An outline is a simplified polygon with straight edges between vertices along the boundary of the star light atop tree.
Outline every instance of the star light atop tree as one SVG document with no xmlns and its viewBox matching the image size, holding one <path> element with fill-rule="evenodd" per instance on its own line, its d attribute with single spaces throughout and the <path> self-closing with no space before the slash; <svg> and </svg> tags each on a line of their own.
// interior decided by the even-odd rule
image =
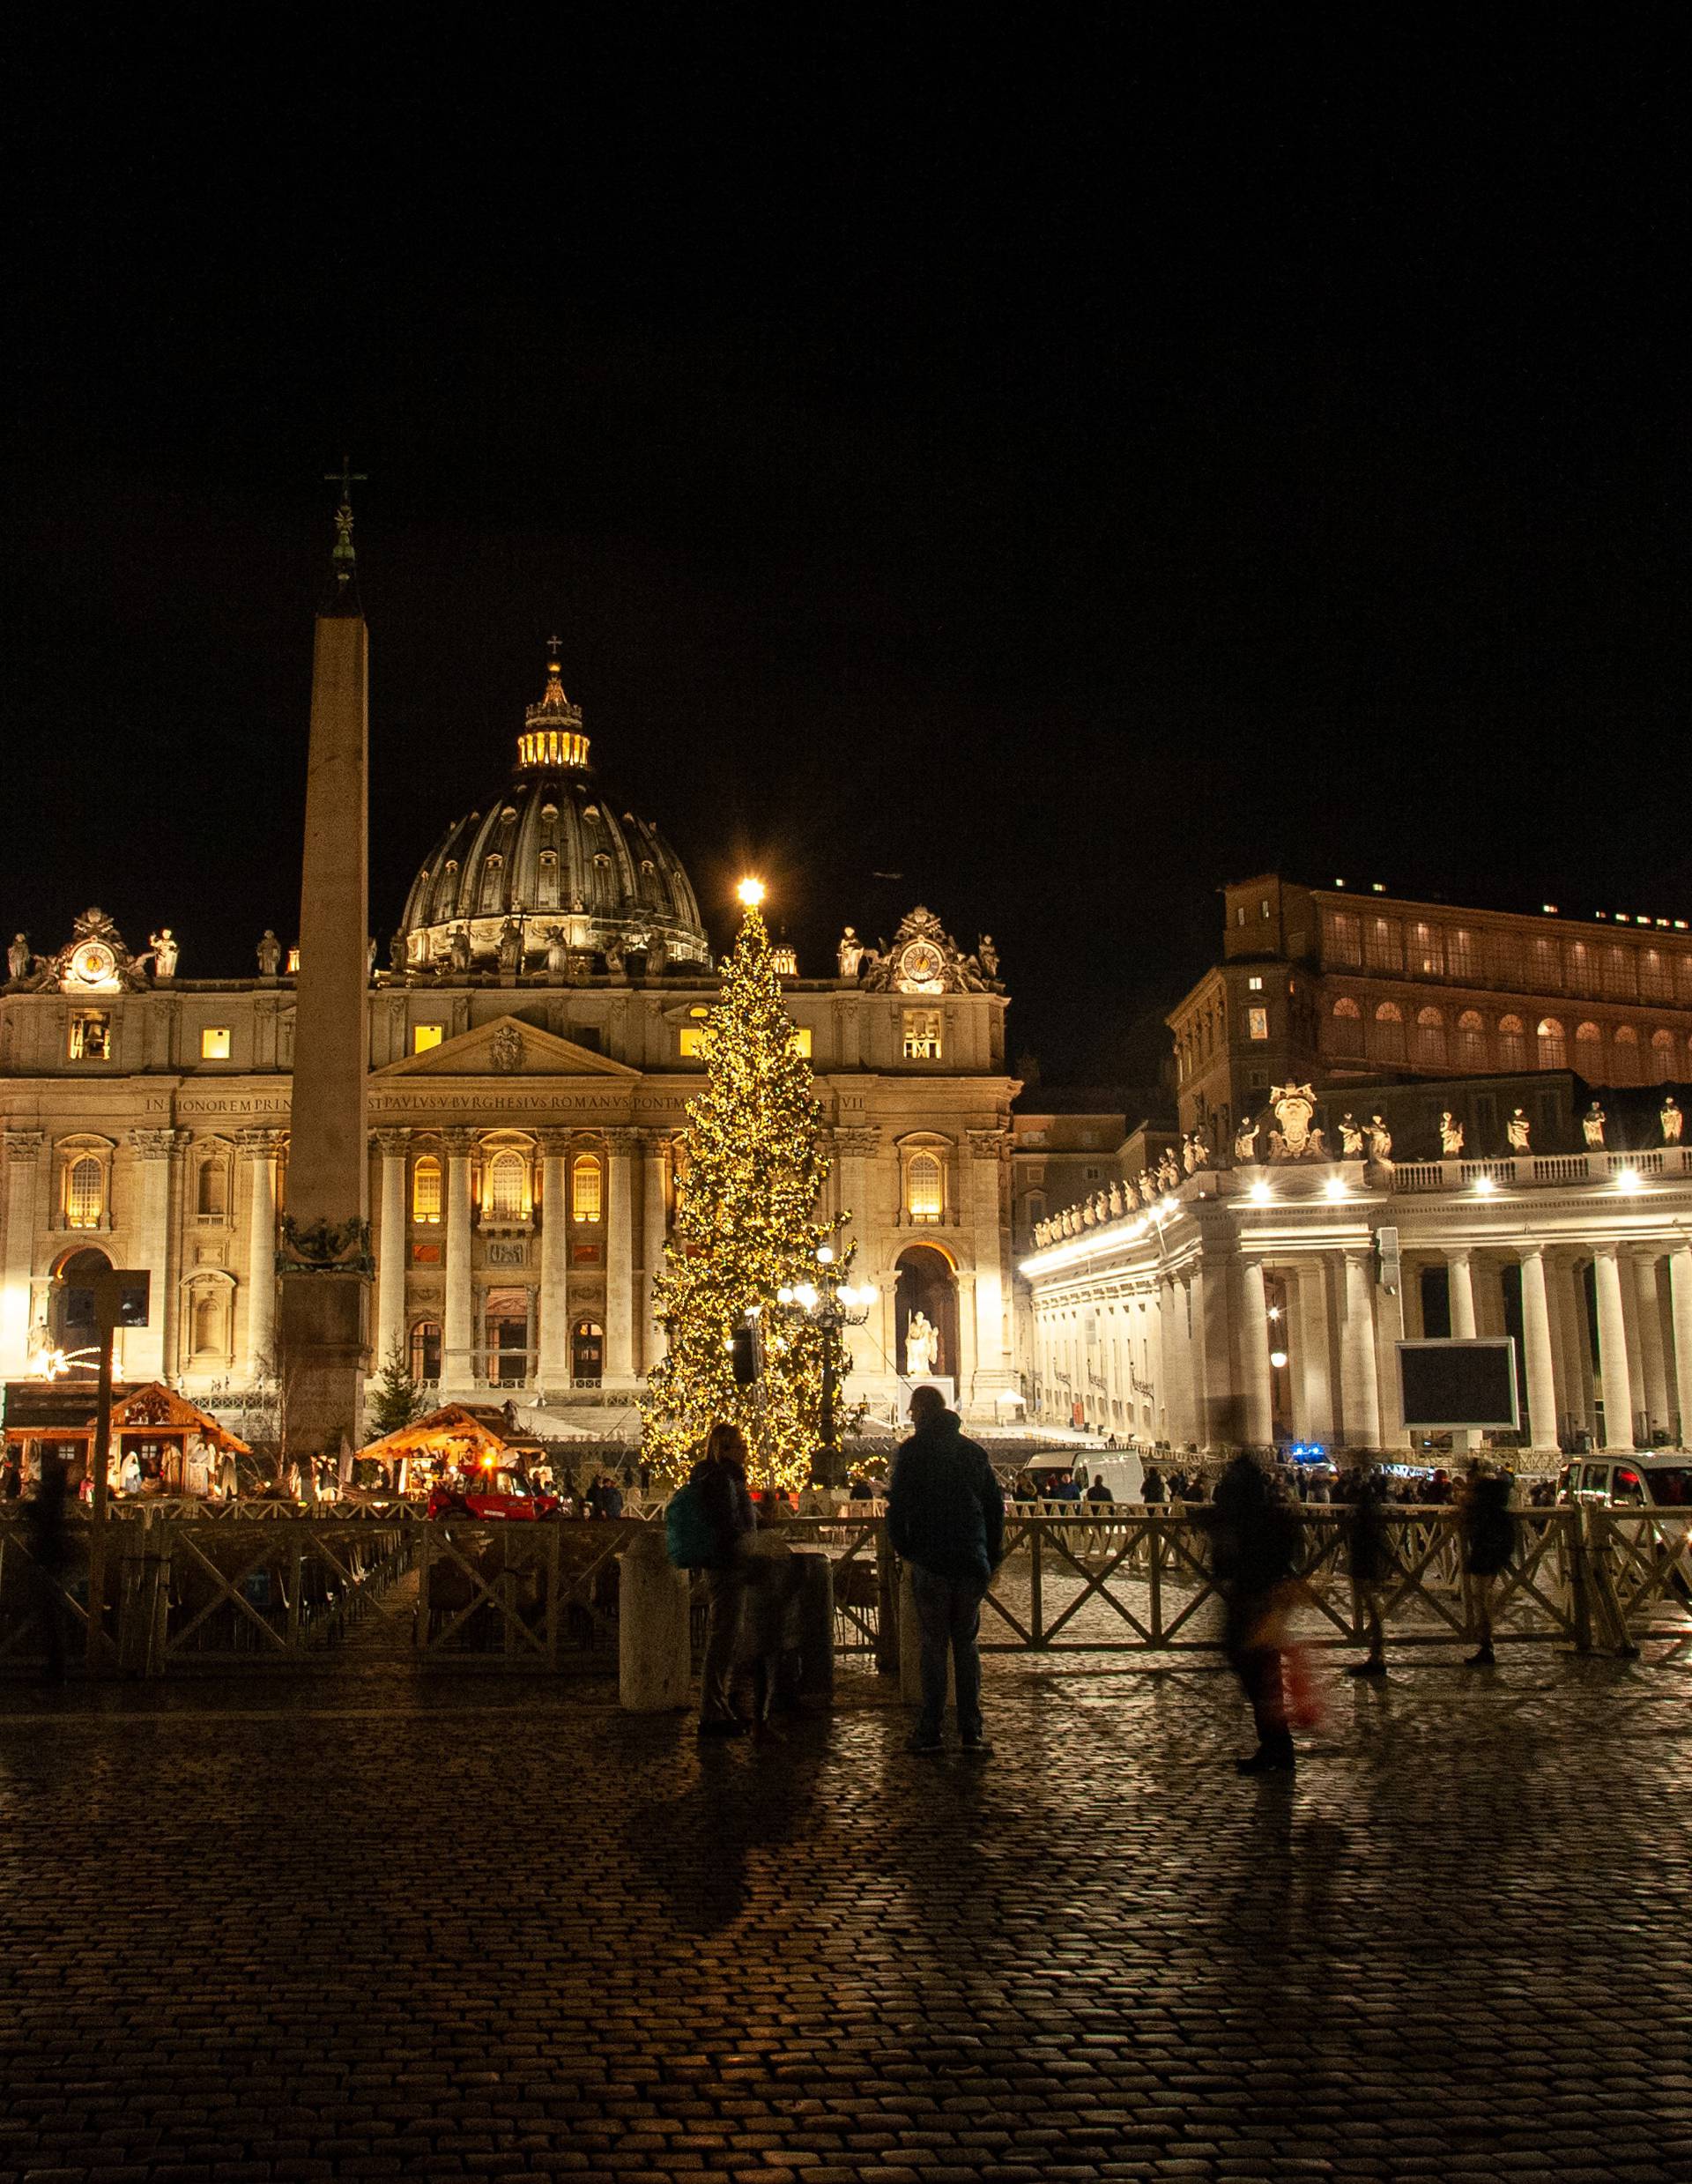
<svg viewBox="0 0 1692 2184">
<path fill-rule="evenodd" d="M 835 1223 L 814 1217 L 829 1166 L 820 1143 L 821 1113 L 786 1009 L 761 910 L 762 886 L 752 880 L 740 886 L 744 918 L 735 950 L 725 967 L 720 999 L 705 1023 L 706 1087 L 690 1104 L 679 1183 L 679 1205 L 664 1274 L 656 1285 L 654 1311 L 667 1336 L 667 1353 L 650 1373 L 642 1405 L 645 1452 L 663 1475 L 673 1481 L 686 1476 L 712 1423 L 737 1422 L 746 1437 L 756 1484 L 798 1485 L 807 1478 L 820 1439 L 825 1342 L 839 1338 L 775 1308 L 778 1294 L 814 1279 L 819 1248 L 834 1241 Z M 731 1364 L 731 1337 L 750 1311 L 762 1324 L 764 1367 L 757 1387 L 738 1386 Z"/>
</svg>

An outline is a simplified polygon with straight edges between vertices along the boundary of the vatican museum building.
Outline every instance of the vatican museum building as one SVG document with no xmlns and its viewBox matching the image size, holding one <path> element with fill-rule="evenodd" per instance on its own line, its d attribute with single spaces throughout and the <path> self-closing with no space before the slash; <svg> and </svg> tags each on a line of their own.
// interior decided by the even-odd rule
<svg viewBox="0 0 1692 2184">
<path fill-rule="evenodd" d="M 370 1338 L 374 1371 L 397 1348 L 442 1400 L 495 1389 L 605 1436 L 634 1433 L 633 1399 L 662 1345 L 650 1308 L 675 1203 L 679 1140 L 702 1070 L 701 1030 L 717 992 L 709 945 L 689 876 L 657 828 L 607 797 L 555 662 L 486 804 L 448 828 L 419 871 L 386 960 L 370 970 L 368 1206 L 376 1265 Z M 286 1203 L 295 958 L 272 933 L 257 941 L 255 976 L 235 982 L 197 980 L 166 920 L 178 906 L 163 899 L 145 947 L 93 908 L 43 953 L 18 934 L 0 1006 L 0 1104 L 4 1105 L 4 1282 L 0 1376 L 30 1378 L 66 1342 L 63 1275 L 112 1265 L 151 1271 L 151 1324 L 120 1333 L 116 1373 L 126 1383 L 163 1379 L 208 1401 L 270 1370 L 276 1343 L 276 1222 Z M 1010 1286 L 1012 1097 L 1005 1058 L 1005 997 L 990 940 L 964 954 L 933 914 L 916 907 L 887 943 L 867 948 L 847 929 L 830 977 L 805 977 L 790 954 L 783 967 L 796 1035 L 812 1060 L 833 1164 L 827 1210 L 849 1215 L 857 1281 L 875 1283 L 880 1304 L 851 1334 L 854 1394 L 890 1420 L 915 1316 L 934 1374 L 970 1417 L 1003 1421 L 1018 1408 Z"/>
</svg>

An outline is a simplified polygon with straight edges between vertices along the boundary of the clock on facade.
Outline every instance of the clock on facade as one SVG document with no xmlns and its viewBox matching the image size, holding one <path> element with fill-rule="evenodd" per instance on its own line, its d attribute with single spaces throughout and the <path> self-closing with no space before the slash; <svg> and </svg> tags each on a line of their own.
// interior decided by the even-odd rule
<svg viewBox="0 0 1692 2184">
<path fill-rule="evenodd" d="M 112 947 L 102 940 L 88 940 L 79 943 L 70 951 L 63 981 L 63 990 L 84 992 L 115 990 L 117 985 L 117 958 Z"/>
<path fill-rule="evenodd" d="M 937 993 L 944 991 L 945 957 L 939 947 L 931 940 L 918 939 L 909 941 L 901 951 L 898 957 L 897 984 L 900 990 L 909 992 Z"/>
</svg>

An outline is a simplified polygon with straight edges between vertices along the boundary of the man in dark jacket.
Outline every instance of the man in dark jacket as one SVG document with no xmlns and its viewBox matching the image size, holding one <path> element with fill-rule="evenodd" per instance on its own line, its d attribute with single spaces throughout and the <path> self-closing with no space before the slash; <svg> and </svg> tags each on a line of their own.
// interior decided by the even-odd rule
<svg viewBox="0 0 1692 2184">
<path fill-rule="evenodd" d="M 939 1390 L 925 1385 L 913 1393 L 909 1414 L 915 1431 L 899 1452 L 889 1491 L 887 1513 L 890 1543 L 909 1567 L 921 1634 L 922 1713 L 909 1749 L 924 1754 L 940 1751 L 948 1651 L 954 1665 L 958 1723 L 966 1753 L 989 1755 L 980 1709 L 980 1668 L 977 1644 L 982 1599 L 1002 1552 L 1004 1518 L 1003 1495 L 983 1449 L 961 1434 L 959 1418 L 946 1408 Z"/>
<path fill-rule="evenodd" d="M 1236 1763 L 1243 1773 L 1293 1772 L 1296 1757 L 1287 1716 L 1278 1627 L 1281 1619 L 1279 1597 L 1296 1566 L 1300 1531 L 1296 1505 L 1286 1503 L 1250 1452 L 1240 1452 L 1216 1485 L 1212 1527 L 1212 1571 L 1226 1607 L 1224 1651 L 1250 1705 L 1259 1747 L 1250 1757 Z"/>
</svg>

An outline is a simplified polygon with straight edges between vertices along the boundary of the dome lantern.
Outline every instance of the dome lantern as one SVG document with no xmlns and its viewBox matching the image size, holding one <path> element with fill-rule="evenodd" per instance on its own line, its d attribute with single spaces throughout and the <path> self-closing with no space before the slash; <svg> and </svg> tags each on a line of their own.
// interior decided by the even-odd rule
<svg viewBox="0 0 1692 2184">
<path fill-rule="evenodd" d="M 584 769 L 588 769 L 590 740 L 582 731 L 582 709 L 569 702 L 561 684 L 560 641 L 555 636 L 549 640 L 547 677 L 542 701 L 525 709 L 525 732 L 518 737 L 518 766 L 523 769 L 548 766 Z"/>
</svg>

